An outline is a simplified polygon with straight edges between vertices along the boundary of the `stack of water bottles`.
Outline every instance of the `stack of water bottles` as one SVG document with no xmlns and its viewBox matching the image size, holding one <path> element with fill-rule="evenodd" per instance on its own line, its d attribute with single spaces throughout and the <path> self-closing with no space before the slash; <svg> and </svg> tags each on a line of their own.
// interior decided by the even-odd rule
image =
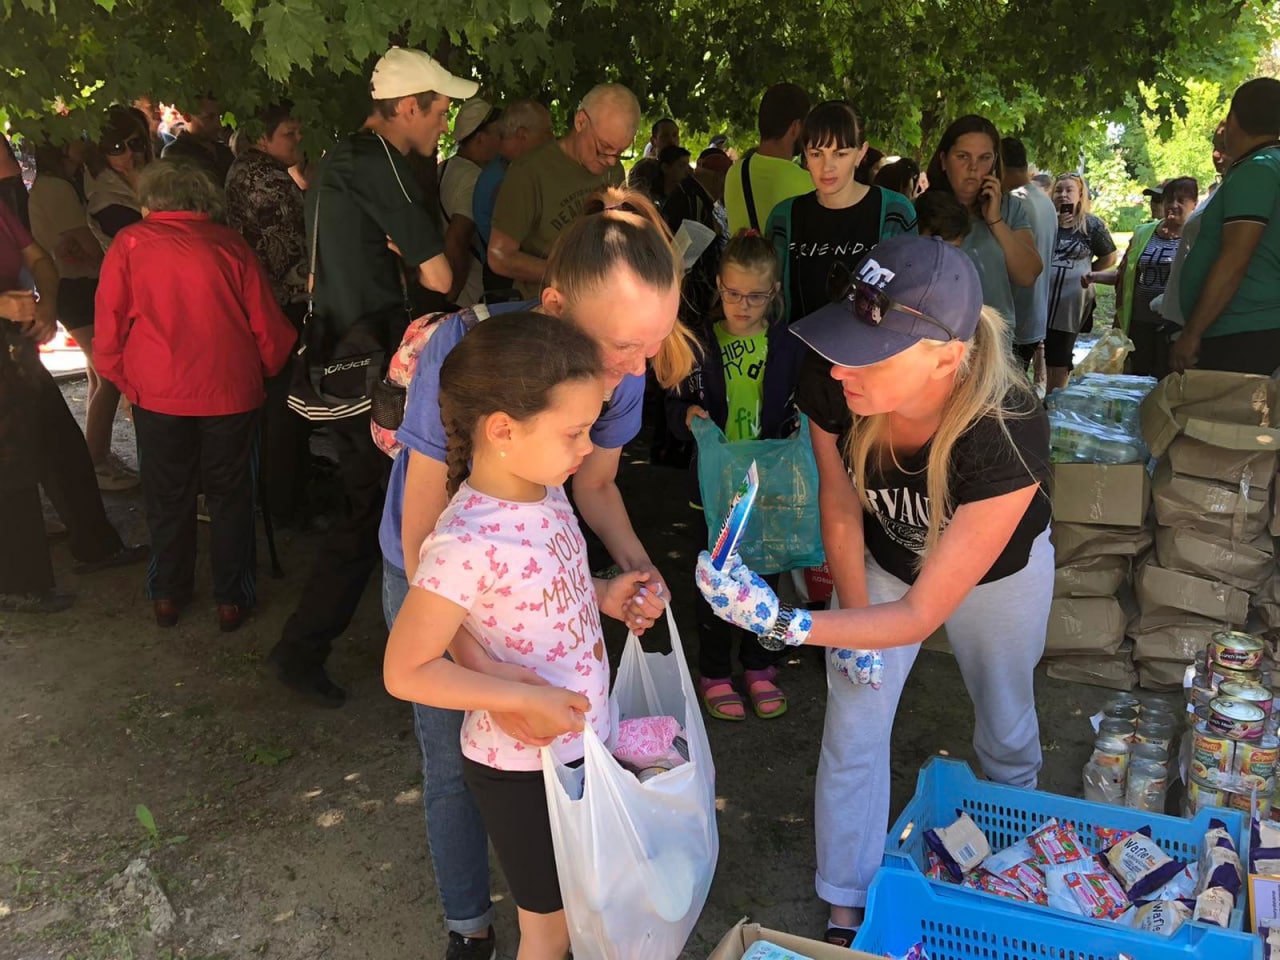
<svg viewBox="0 0 1280 960">
<path fill-rule="evenodd" d="M 1148 452 L 1140 431 L 1139 410 L 1143 400 L 1157 383 L 1152 377 L 1095 374 L 1091 373 L 1050 394 L 1045 401 L 1049 411 L 1052 461 L 1061 463 L 1080 462 L 1115 464 L 1141 462 L 1147 460 Z"/>
</svg>

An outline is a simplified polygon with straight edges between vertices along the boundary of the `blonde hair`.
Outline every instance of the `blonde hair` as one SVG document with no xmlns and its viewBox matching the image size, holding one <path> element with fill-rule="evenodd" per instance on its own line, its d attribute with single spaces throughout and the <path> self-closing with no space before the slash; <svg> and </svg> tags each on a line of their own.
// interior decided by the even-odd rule
<svg viewBox="0 0 1280 960">
<path fill-rule="evenodd" d="M 940 424 L 931 441 L 926 469 L 926 487 L 930 505 L 927 536 L 918 562 L 922 562 L 938 543 L 952 511 L 950 466 L 953 449 L 961 436 L 982 418 L 993 417 L 1008 438 L 1007 418 L 1019 416 L 1005 408 L 1011 394 L 1024 393 L 1028 411 L 1035 411 L 1035 399 L 1025 375 L 1016 370 L 1007 346 L 1009 324 L 998 311 L 984 305 L 974 336 L 967 344 L 952 391 L 943 406 Z M 886 430 L 887 418 L 883 413 L 865 417 L 855 415 L 844 452 L 863 510 L 874 512 L 868 496 L 868 471 L 882 472 L 884 464 L 894 458 Z M 1028 478 L 1035 479 L 1028 467 Z"/>
<path fill-rule="evenodd" d="M 1077 173 L 1064 173 L 1055 178 L 1051 192 L 1056 189 L 1057 185 L 1064 180 L 1073 180 L 1077 182 L 1081 196 L 1076 205 L 1076 210 L 1071 219 L 1071 229 L 1081 233 L 1087 233 L 1087 219 L 1091 211 L 1091 200 L 1087 182 L 1083 176 Z"/>
<path fill-rule="evenodd" d="M 639 192 L 623 187 L 610 187 L 587 200 L 582 215 L 559 234 L 549 255 L 543 286 L 557 289 L 569 305 L 601 288 L 613 270 L 620 266 L 630 270 L 641 282 L 657 290 L 679 289 L 682 281 L 682 263 L 675 253 L 670 233 L 654 205 Z M 695 364 L 694 337 L 678 319 L 651 362 L 656 379 L 663 388 L 674 388 L 689 376 Z"/>
</svg>

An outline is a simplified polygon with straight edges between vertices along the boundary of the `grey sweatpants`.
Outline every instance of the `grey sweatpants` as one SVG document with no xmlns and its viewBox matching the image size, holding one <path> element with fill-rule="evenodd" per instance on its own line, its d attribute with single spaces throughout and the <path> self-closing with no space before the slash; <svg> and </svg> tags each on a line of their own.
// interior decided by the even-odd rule
<svg viewBox="0 0 1280 960">
<path fill-rule="evenodd" d="M 975 588 L 946 623 L 947 634 L 976 712 L 974 747 L 986 776 L 995 781 L 1034 789 L 1042 758 L 1033 688 L 1033 671 L 1043 652 L 1054 579 L 1054 553 L 1047 530 L 1035 541 L 1028 564 L 1016 574 Z M 919 644 L 885 650 L 884 682 L 880 690 L 852 683 L 827 663 L 828 698 L 815 798 L 817 859 L 816 892 L 825 902 L 836 906 L 864 907 L 868 888 L 881 862 L 888 828 L 891 739 L 894 717 L 905 682 L 920 648 Z M 909 587 L 866 556 L 868 596 L 872 604 L 895 601 L 903 596 Z"/>
</svg>

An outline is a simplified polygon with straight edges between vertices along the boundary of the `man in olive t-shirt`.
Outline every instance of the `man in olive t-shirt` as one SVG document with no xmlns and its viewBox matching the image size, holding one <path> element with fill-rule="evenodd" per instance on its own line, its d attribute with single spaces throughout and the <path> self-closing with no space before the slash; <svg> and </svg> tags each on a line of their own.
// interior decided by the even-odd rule
<svg viewBox="0 0 1280 960">
<path fill-rule="evenodd" d="M 604 84 L 594 87 L 584 98 L 575 115 L 573 129 L 564 138 L 543 145 L 513 162 L 498 193 L 488 251 L 490 269 L 515 281 L 522 294 L 532 297 L 538 294 L 550 249 L 559 233 L 578 216 L 589 196 L 604 187 L 622 184 L 624 177 L 619 161 L 634 140 L 640 116 L 640 107 L 633 93 L 622 85 Z"/>
</svg>

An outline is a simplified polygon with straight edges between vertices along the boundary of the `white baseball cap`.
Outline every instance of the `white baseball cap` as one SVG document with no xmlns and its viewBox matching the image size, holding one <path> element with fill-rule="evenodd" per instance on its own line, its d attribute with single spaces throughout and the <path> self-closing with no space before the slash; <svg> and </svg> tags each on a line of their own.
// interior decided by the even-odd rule
<svg viewBox="0 0 1280 960">
<path fill-rule="evenodd" d="M 370 81 L 371 96 L 376 100 L 387 100 L 429 92 L 434 92 L 455 99 L 466 99 L 475 95 L 479 88 L 478 83 L 453 76 L 437 61 L 423 51 L 399 47 L 391 47 L 375 66 Z"/>
<path fill-rule="evenodd" d="M 500 114 L 490 103 L 480 98 L 474 98 L 464 103 L 459 109 L 454 121 L 452 137 L 455 141 L 460 143 L 486 125 L 497 119 Z"/>
</svg>

